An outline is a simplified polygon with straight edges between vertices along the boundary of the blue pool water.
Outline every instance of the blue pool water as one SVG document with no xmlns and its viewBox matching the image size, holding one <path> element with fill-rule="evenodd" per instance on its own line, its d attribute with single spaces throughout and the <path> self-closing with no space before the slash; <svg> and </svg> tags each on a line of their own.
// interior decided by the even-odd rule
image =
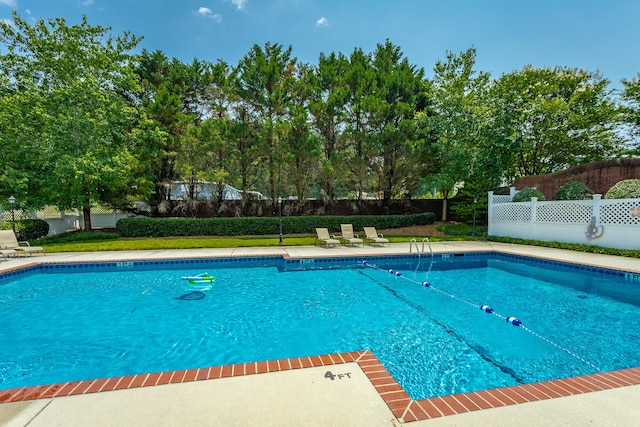
<svg viewBox="0 0 640 427">
<path fill-rule="evenodd" d="M 275 257 L 212 261 L 138 262 L 46 266 L 4 276 L 0 281 L 0 389 L 58 382 L 370 349 L 414 399 L 505 386 L 629 367 L 640 366 L 640 282 L 637 275 L 533 261 L 520 257 L 491 254 L 471 254 L 421 259 L 414 257 L 380 257 L 363 259 L 285 260 Z M 217 278 L 211 285 L 189 285 L 180 277 L 206 272 Z M 504 317 L 516 316 L 525 327 L 517 327 L 505 321 Z M 490 305 L 502 318 L 478 309 L 483 304 Z M 401 272 L 401 276 L 388 273 L 388 268 Z M 421 286 L 422 281 L 432 283 L 432 287 Z"/>
</svg>

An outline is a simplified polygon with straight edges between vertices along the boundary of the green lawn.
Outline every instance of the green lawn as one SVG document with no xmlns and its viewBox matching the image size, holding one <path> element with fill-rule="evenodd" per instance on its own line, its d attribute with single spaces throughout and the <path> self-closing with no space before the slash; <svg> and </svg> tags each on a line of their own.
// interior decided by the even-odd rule
<svg viewBox="0 0 640 427">
<path fill-rule="evenodd" d="M 203 248 L 267 247 L 272 246 L 279 246 L 279 236 L 249 237 L 178 237 L 156 238 L 120 238 L 116 234 L 100 232 L 76 232 L 63 235 L 48 237 L 32 243 L 44 247 L 47 253 L 140 250 L 184 249 Z M 285 236 L 283 242 L 284 246 L 307 246 L 316 244 L 315 236 Z M 429 241 L 450 240 L 465 240 L 473 238 L 466 236 L 432 236 Z M 387 235 L 391 243 L 399 243 L 408 242 L 416 236 L 393 236 Z"/>
<path fill-rule="evenodd" d="M 211 248 L 259 247 L 279 246 L 279 236 L 249 237 L 181 237 L 159 238 L 121 238 L 116 233 L 96 232 L 77 232 L 48 237 L 32 243 L 44 247 L 47 253 L 140 250 Z M 624 256 L 627 257 L 640 258 L 640 251 L 615 249 L 596 246 L 507 238 L 487 237 L 485 227 L 478 227 L 476 236 L 471 236 L 472 228 L 463 224 L 437 227 L 439 231 L 446 232 L 446 236 L 429 236 L 430 242 L 471 240 L 492 241 L 549 247 L 586 252 Z M 308 246 L 316 244 L 315 236 L 310 235 L 302 236 L 285 236 L 283 242 L 284 246 Z M 385 235 L 393 243 L 409 243 L 414 236 Z"/>
</svg>

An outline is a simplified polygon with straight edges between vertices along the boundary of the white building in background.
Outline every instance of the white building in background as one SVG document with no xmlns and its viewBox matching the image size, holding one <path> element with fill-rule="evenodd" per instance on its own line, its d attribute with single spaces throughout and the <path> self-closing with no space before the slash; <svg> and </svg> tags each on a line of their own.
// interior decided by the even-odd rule
<svg viewBox="0 0 640 427">
<path fill-rule="evenodd" d="M 194 183 L 194 200 L 215 200 L 218 196 L 218 184 L 213 182 L 199 181 Z M 186 181 L 173 181 L 170 186 L 169 200 L 184 200 L 188 199 L 190 182 Z M 222 200 L 241 200 L 243 192 L 227 184 L 223 184 L 222 195 Z M 248 194 L 250 200 L 264 200 L 265 198 L 260 192 L 254 191 L 249 191 Z"/>
</svg>

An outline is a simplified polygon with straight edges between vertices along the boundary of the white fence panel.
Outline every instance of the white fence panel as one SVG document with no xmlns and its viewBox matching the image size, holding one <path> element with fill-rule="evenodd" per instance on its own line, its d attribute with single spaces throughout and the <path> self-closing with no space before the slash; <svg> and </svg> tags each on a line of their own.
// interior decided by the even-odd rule
<svg viewBox="0 0 640 427">
<path fill-rule="evenodd" d="M 84 227 L 84 221 L 82 215 L 76 211 L 70 212 L 61 212 L 53 207 L 48 209 L 34 212 L 30 211 L 15 210 L 12 215 L 11 211 L 0 211 L 0 221 L 11 221 L 13 219 L 18 220 L 24 218 L 42 219 L 49 224 L 49 231 L 48 235 L 55 235 L 62 234 L 69 231 L 79 230 Z M 91 212 L 92 228 L 115 228 L 118 220 L 122 218 L 127 218 L 133 215 L 129 213 L 122 213 L 113 210 L 97 209 L 97 212 Z"/>
<path fill-rule="evenodd" d="M 70 214 L 66 214 L 58 218 L 43 218 L 49 225 L 49 230 L 48 235 L 55 235 L 62 234 L 68 231 L 72 230 L 76 230 L 80 228 L 79 221 L 79 215 Z"/>
<path fill-rule="evenodd" d="M 132 216 L 130 214 L 119 213 L 115 211 L 111 213 L 107 213 L 91 214 L 91 223 L 93 228 L 115 228 L 118 220 L 122 218 L 127 218 Z M 81 227 L 85 226 L 84 225 L 84 221 L 82 218 L 80 222 Z"/>
<path fill-rule="evenodd" d="M 489 222 L 488 231 L 489 235 L 547 241 L 584 244 L 623 249 L 640 250 L 640 198 L 632 199 L 622 199 L 602 200 L 600 195 L 594 195 L 592 200 L 570 201 L 547 201 L 539 202 L 533 197 L 530 202 L 519 202 L 515 203 L 510 201 L 515 193 L 512 188 L 511 196 L 495 196 L 489 191 Z"/>
</svg>

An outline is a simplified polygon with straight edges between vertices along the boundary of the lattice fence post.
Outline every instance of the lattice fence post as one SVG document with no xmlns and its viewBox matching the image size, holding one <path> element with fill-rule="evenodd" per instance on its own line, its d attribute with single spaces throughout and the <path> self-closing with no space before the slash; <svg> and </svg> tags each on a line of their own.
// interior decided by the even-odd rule
<svg viewBox="0 0 640 427">
<path fill-rule="evenodd" d="M 489 190 L 488 195 L 488 227 L 487 234 L 489 235 L 493 235 L 492 231 L 493 227 L 493 198 L 494 192 Z"/>
<path fill-rule="evenodd" d="M 596 224 L 600 224 L 601 214 L 600 209 L 601 211 L 601 206 L 602 194 L 594 194 L 592 195 L 593 199 L 593 207 L 592 211 L 596 221 Z"/>
<path fill-rule="evenodd" d="M 536 197 L 531 197 L 531 201 L 530 224 L 530 229 L 529 238 L 533 240 L 536 235 L 537 210 L 538 198 Z"/>
</svg>

